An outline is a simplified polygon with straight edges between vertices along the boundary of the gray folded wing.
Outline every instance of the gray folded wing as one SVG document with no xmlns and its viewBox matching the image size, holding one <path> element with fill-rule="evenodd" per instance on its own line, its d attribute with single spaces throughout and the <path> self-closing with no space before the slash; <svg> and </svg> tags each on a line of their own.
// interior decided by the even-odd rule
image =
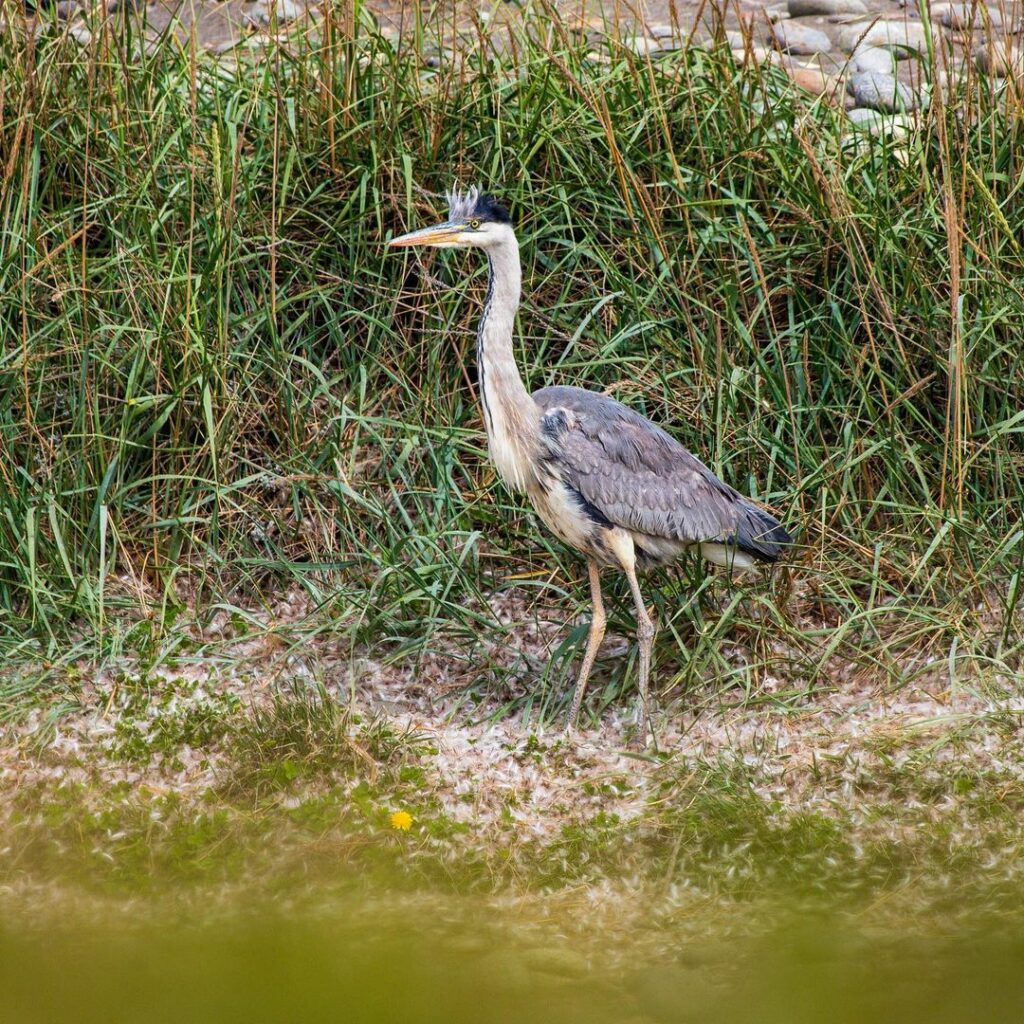
<svg viewBox="0 0 1024 1024">
<path fill-rule="evenodd" d="M 672 437 L 639 414 L 611 398 L 574 387 L 548 387 L 532 394 L 542 412 L 541 427 L 545 458 L 556 465 L 561 477 L 612 524 L 649 536 L 686 542 L 718 542 L 737 546 L 759 558 L 774 561 L 790 538 L 771 515 L 753 506 L 722 481 Z"/>
</svg>

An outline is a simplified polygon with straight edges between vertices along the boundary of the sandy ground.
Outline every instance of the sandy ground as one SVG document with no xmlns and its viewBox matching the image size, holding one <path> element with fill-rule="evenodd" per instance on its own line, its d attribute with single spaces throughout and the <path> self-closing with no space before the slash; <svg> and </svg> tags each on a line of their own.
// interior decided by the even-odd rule
<svg viewBox="0 0 1024 1024">
<path fill-rule="evenodd" d="M 126 697 L 143 677 L 152 701 L 142 721 L 229 696 L 242 708 L 265 707 L 275 693 L 295 694 L 320 684 L 367 720 L 382 716 L 396 729 L 428 744 L 427 773 L 449 816 L 480 831 L 504 828 L 510 816 L 528 835 L 552 837 L 566 825 L 611 809 L 625 820 L 642 814 L 665 775 L 695 764 L 743 764 L 760 795 L 787 808 L 828 812 L 857 809 L 866 778 L 917 758 L 926 772 L 938 776 L 959 766 L 975 775 L 994 774 L 1012 784 L 1024 782 L 1024 755 L 1017 736 L 1024 705 L 1011 680 L 983 679 L 951 685 L 943 664 L 889 693 L 851 666 L 837 665 L 833 684 L 797 701 L 772 698 L 774 692 L 791 689 L 790 681 L 768 679 L 752 700 L 738 690 L 706 695 L 669 695 L 656 719 L 656 743 L 640 754 L 626 750 L 633 728 L 633 709 L 623 702 L 571 736 L 558 720 L 543 728 L 501 711 L 504 703 L 538 685 L 529 668 L 474 706 L 465 697 L 474 667 L 461 657 L 440 652 L 413 664 L 388 665 L 340 654 L 328 638 L 290 646 L 282 643 L 282 631 L 306 622 L 301 598 L 292 596 L 270 613 L 254 613 L 268 632 L 235 641 L 224 615 L 194 634 L 197 640 L 220 645 L 216 653 L 180 658 L 152 672 L 127 659 L 92 676 L 77 691 L 82 708 L 64 715 L 42 745 L 49 710 L 41 706 L 24 718 L 0 749 L 0 786 L 45 779 L 54 784 L 88 783 L 99 761 L 105 782 L 198 795 L 216 784 L 220 766 L 218 750 L 188 749 L 141 767 L 112 758 Z M 500 665 L 517 648 L 528 666 L 542 666 L 565 632 L 565 623 L 529 610 L 506 592 L 494 601 L 493 614 L 516 625 L 512 644 L 503 638 L 485 660 Z M 625 639 L 608 637 L 603 657 L 629 648 Z"/>
</svg>

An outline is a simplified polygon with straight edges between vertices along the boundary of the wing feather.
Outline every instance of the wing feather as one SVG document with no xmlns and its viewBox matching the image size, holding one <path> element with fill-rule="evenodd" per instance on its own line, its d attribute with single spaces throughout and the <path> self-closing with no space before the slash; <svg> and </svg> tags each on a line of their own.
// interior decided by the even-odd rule
<svg viewBox="0 0 1024 1024">
<path fill-rule="evenodd" d="M 561 386 L 540 389 L 532 395 L 542 411 L 542 434 L 546 458 L 556 466 L 563 479 L 615 525 L 654 537 L 687 542 L 718 542 L 735 544 L 762 558 L 775 559 L 788 537 L 773 517 L 749 504 L 740 494 L 723 482 L 675 439 L 633 410 L 611 398 L 578 388 Z"/>
</svg>

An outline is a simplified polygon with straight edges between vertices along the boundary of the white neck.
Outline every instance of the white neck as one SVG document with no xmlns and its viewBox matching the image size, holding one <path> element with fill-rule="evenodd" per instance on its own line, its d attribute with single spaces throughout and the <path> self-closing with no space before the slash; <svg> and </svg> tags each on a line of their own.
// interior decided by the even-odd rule
<svg viewBox="0 0 1024 1024">
<path fill-rule="evenodd" d="M 491 458 L 503 479 L 515 490 L 523 490 L 531 477 L 539 428 L 539 409 L 527 392 L 515 362 L 513 351 L 513 327 L 521 293 L 521 273 L 518 243 L 510 227 L 506 239 L 487 248 L 490 276 L 487 299 L 478 330 L 477 354 L 481 399 Z"/>
</svg>

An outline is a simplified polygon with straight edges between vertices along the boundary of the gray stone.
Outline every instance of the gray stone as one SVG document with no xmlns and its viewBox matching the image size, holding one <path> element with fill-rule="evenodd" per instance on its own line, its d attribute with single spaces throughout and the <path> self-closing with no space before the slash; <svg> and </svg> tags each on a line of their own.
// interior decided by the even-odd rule
<svg viewBox="0 0 1024 1024">
<path fill-rule="evenodd" d="M 847 81 L 847 92 L 857 101 L 857 106 L 886 111 L 896 111 L 911 110 L 918 106 L 918 97 L 909 87 L 897 81 L 894 76 L 875 72 L 868 71 L 852 74 Z"/>
<path fill-rule="evenodd" d="M 942 92 L 948 94 L 965 85 L 971 73 L 969 64 L 958 61 L 949 65 L 947 69 L 939 72 L 935 75 L 935 79 Z"/>
<path fill-rule="evenodd" d="M 919 22 L 892 21 L 859 22 L 843 26 L 839 32 L 838 41 L 840 48 L 850 53 L 856 48 L 880 47 L 895 51 L 899 55 L 905 56 L 910 53 L 924 51 L 926 47 L 926 38 L 924 26 Z"/>
<path fill-rule="evenodd" d="M 671 24 L 658 24 L 650 27 L 650 35 L 654 38 L 660 40 L 670 38 L 675 34 L 675 30 Z"/>
<path fill-rule="evenodd" d="M 80 10 L 79 4 L 74 0 L 62 0 L 56 4 L 55 12 L 58 20 L 69 20 L 75 16 Z"/>
<path fill-rule="evenodd" d="M 763 64 L 767 59 L 776 63 L 777 53 L 759 45 L 754 45 L 749 48 L 733 48 L 731 52 L 737 64 L 744 64 L 748 59 L 755 64 Z"/>
<path fill-rule="evenodd" d="M 791 21 L 786 21 L 772 26 L 772 33 L 780 48 L 789 53 L 799 55 L 807 55 L 829 52 L 832 48 L 832 41 L 825 32 Z"/>
<path fill-rule="evenodd" d="M 672 48 L 672 43 L 671 39 L 656 39 L 644 37 L 637 37 L 630 41 L 630 48 L 640 56 L 653 55 Z"/>
<path fill-rule="evenodd" d="M 92 41 L 92 33 L 81 21 L 76 21 L 71 23 L 68 29 L 68 34 L 78 42 L 82 46 L 89 46 Z"/>
<path fill-rule="evenodd" d="M 868 108 L 857 107 L 848 111 L 847 115 L 850 121 L 855 124 L 869 126 L 880 122 L 884 119 L 884 115 L 880 112 L 876 110 Z"/>
<path fill-rule="evenodd" d="M 851 68 L 847 58 L 836 53 L 820 53 L 813 56 L 807 64 L 818 66 L 824 71 L 832 75 L 845 75 Z"/>
<path fill-rule="evenodd" d="M 858 107 L 847 112 L 847 117 L 857 130 L 876 136 L 884 134 L 901 137 L 905 135 L 914 124 L 913 119 L 908 115 L 883 113 L 876 110 Z"/>
<path fill-rule="evenodd" d="M 294 0 L 259 0 L 251 9 L 243 12 L 243 21 L 257 28 L 263 28 L 271 25 L 275 18 L 278 24 L 282 25 L 299 17 L 305 8 Z"/>
<path fill-rule="evenodd" d="M 855 72 L 861 72 L 870 71 L 883 74 L 892 74 L 894 64 L 893 55 L 889 50 L 879 47 L 868 47 L 855 50 L 850 61 L 850 69 Z"/>
<path fill-rule="evenodd" d="M 987 8 L 981 4 L 975 6 L 967 3 L 953 4 L 933 5 L 931 9 L 932 20 L 937 20 L 944 27 L 955 30 L 961 30 L 973 27 L 982 27 L 989 22 L 994 26 L 1002 25 L 1002 16 L 996 8 Z M 988 16 L 986 20 L 986 10 Z"/>
<path fill-rule="evenodd" d="M 862 15 L 868 13 L 868 9 L 863 0 L 788 0 L 787 9 L 791 17 L 815 16 Z"/>
<path fill-rule="evenodd" d="M 980 70 L 993 77 L 1019 76 L 1024 70 L 1024 54 L 1019 47 L 1013 46 L 1008 47 L 1004 42 L 993 42 L 992 46 L 986 45 L 979 46 L 974 52 L 975 62 Z"/>
</svg>

